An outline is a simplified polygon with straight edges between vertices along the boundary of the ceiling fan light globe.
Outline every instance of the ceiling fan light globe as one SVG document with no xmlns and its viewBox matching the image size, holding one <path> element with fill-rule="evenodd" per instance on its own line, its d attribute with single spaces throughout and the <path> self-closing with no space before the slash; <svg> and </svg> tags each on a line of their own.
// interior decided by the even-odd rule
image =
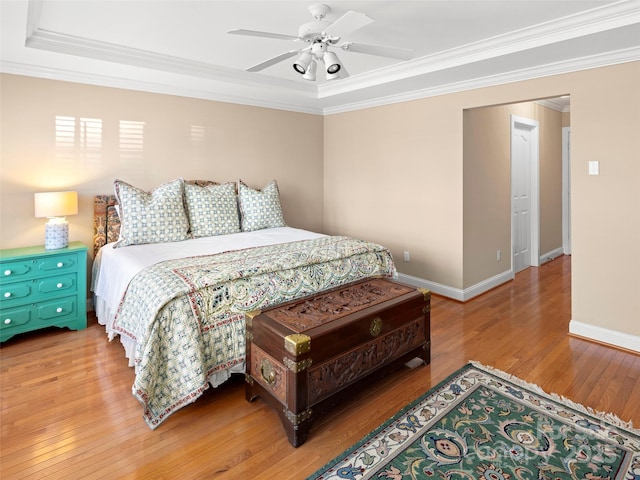
<svg viewBox="0 0 640 480">
<path fill-rule="evenodd" d="M 312 60 L 310 53 L 305 51 L 301 53 L 293 64 L 294 70 L 300 74 L 304 75 L 306 72 Z"/>
<path fill-rule="evenodd" d="M 324 62 L 327 75 L 328 80 L 330 75 L 336 75 L 340 70 L 342 66 L 336 54 L 332 52 L 326 52 L 323 57 Z M 331 78 L 337 78 L 336 76 Z"/>
<path fill-rule="evenodd" d="M 315 61 L 312 61 L 303 76 L 304 80 L 315 81 L 316 79 L 316 73 L 317 65 Z"/>
</svg>

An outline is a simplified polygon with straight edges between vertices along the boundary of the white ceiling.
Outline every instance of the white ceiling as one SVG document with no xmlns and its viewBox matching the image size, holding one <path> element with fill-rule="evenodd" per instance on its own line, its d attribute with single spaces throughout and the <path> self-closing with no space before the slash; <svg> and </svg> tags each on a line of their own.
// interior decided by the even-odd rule
<svg viewBox="0 0 640 480">
<path fill-rule="evenodd" d="M 302 44 L 286 40 L 230 35 L 226 32 L 236 27 L 297 36 L 299 24 L 314 20 L 308 9 L 316 1 L 118 0 L 0 0 L 1 41 L 0 68 L 2 72 L 180 95 L 319 114 L 326 114 L 399 101 L 640 59 L 640 0 L 571 0 L 323 1 L 331 8 L 325 19 L 334 21 L 350 10 L 367 14 L 374 22 L 345 36 L 340 40 L 413 49 L 416 57 L 406 61 L 336 50 L 350 77 L 326 82 L 319 74 L 316 83 L 305 80 L 292 69 L 293 58 L 254 74 L 244 70 L 288 50 L 300 50 Z"/>
</svg>

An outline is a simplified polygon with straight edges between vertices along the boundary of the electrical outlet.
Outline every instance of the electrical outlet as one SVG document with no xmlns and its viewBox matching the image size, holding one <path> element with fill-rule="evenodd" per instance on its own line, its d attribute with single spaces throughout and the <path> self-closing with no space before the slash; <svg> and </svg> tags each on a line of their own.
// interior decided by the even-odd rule
<svg viewBox="0 0 640 480">
<path fill-rule="evenodd" d="M 406 262 L 410 262 L 410 255 L 409 251 L 404 251 L 404 261 Z"/>
<path fill-rule="evenodd" d="M 496 261 L 500 261 L 501 259 L 501 250 L 497 250 L 496 257 Z"/>
</svg>

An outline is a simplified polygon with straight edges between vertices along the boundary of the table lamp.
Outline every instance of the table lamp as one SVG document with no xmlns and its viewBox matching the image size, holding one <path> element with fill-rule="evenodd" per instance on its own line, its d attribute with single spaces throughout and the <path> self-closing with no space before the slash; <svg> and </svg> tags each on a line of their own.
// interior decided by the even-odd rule
<svg viewBox="0 0 640 480">
<path fill-rule="evenodd" d="M 45 226 L 45 249 L 50 250 L 64 248 L 68 246 L 68 224 L 65 218 L 68 215 L 74 215 L 78 213 L 78 209 L 77 192 L 73 191 L 65 192 L 43 192 L 34 194 L 35 206 L 35 217 L 40 218 L 47 217 L 49 219 Z"/>
</svg>

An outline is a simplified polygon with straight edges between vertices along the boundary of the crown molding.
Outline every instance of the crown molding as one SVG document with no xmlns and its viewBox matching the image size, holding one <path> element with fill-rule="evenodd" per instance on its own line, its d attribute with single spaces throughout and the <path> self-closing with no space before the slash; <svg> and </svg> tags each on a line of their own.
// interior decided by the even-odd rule
<svg viewBox="0 0 640 480">
<path fill-rule="evenodd" d="M 299 103 L 281 102 L 234 94 L 225 94 L 210 90 L 196 89 L 169 84 L 146 82 L 134 79 L 82 73 L 54 68 L 49 68 L 4 61 L 0 61 L 0 72 L 13 74 L 110 87 L 189 97 L 215 101 L 319 115 L 327 115 L 341 113 L 414 100 L 503 84 L 584 70 L 640 60 L 640 46 L 615 52 L 586 57 L 569 61 L 558 62 L 538 67 L 515 71 L 422 89 L 394 95 L 390 95 L 360 102 L 354 102 L 334 107 L 325 108 L 314 106 L 312 102 L 303 105 Z"/>
<path fill-rule="evenodd" d="M 62 81 L 153 93 L 172 95 L 251 106 L 304 113 L 322 115 L 322 109 L 313 105 L 313 101 L 293 103 L 276 101 L 267 97 L 259 98 L 255 96 L 230 93 L 222 93 L 225 89 L 217 90 L 199 89 L 188 86 L 182 86 L 171 83 L 150 82 L 131 78 L 109 76 L 61 69 L 52 67 L 44 67 L 0 60 L 0 73 L 19 75 Z"/>
<path fill-rule="evenodd" d="M 635 61 L 640 61 L 640 47 L 636 47 L 567 61 L 557 62 L 545 65 L 462 81 L 408 92 L 401 94 L 382 97 L 360 102 L 355 102 L 334 107 L 324 108 L 322 112 L 325 115 L 340 113 L 374 107 L 431 97 L 475 89 L 500 85 L 514 82 L 596 68 Z"/>
<path fill-rule="evenodd" d="M 316 96 L 315 87 L 290 80 L 282 79 L 266 76 L 257 77 L 238 70 L 214 65 L 207 63 L 114 44 L 48 30 L 36 28 L 26 39 L 25 45 L 29 47 L 93 59 L 152 69 L 173 73 L 210 79 L 236 84 L 268 86 L 274 88 L 281 88 L 312 97 Z"/>
<path fill-rule="evenodd" d="M 565 106 L 563 102 L 559 102 L 556 98 L 550 98 L 548 99 L 536 100 L 535 103 L 546 107 L 552 109 L 556 111 L 565 113 L 570 111 L 570 105 Z"/>
</svg>

